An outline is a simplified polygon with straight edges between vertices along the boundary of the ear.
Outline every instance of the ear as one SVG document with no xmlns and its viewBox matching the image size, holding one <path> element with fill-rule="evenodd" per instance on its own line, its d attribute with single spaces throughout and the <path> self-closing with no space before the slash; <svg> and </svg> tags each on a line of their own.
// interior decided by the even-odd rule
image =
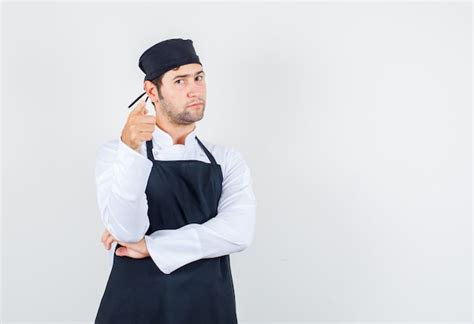
<svg viewBox="0 0 474 324">
<path fill-rule="evenodd" d="M 151 101 L 156 103 L 158 101 L 159 104 L 159 100 L 157 88 L 155 84 L 148 80 L 145 80 L 144 83 L 144 90 L 145 90 L 147 95 Z"/>
</svg>

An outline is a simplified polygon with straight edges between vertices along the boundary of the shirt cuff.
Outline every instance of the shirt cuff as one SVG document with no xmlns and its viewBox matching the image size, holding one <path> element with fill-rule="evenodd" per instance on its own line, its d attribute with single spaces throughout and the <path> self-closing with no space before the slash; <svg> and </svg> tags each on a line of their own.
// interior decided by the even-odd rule
<svg viewBox="0 0 474 324">
<path fill-rule="evenodd" d="M 119 154 L 127 155 L 131 157 L 132 156 L 136 157 L 135 158 L 149 161 L 148 157 L 144 154 L 146 154 L 146 150 L 143 150 L 143 146 L 145 145 L 145 142 L 140 146 L 139 151 L 133 149 L 123 142 L 121 138 L 119 138 Z"/>
<path fill-rule="evenodd" d="M 161 230 L 153 232 L 151 235 L 145 235 L 145 241 L 149 253 L 154 262 L 163 273 L 168 274 L 187 264 L 202 258 L 202 252 L 198 234 L 195 229 L 191 228 L 183 231 L 182 227 L 180 231 L 174 230 Z"/>
</svg>

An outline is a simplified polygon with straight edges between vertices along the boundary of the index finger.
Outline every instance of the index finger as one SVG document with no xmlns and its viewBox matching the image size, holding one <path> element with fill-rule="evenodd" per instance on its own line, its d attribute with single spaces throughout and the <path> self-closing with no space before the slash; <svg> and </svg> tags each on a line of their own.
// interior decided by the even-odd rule
<svg viewBox="0 0 474 324">
<path fill-rule="evenodd" d="M 141 100 L 140 100 L 136 106 L 133 109 L 130 113 L 131 114 L 135 114 L 133 115 L 140 114 L 146 114 L 146 112 L 147 112 L 145 107 L 146 107 L 145 101 Z"/>
</svg>

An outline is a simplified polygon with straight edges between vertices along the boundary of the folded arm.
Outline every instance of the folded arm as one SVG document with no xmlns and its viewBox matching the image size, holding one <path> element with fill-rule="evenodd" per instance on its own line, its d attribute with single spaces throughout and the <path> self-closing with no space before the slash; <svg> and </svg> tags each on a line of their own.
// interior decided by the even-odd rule
<svg viewBox="0 0 474 324">
<path fill-rule="evenodd" d="M 232 149 L 227 153 L 228 169 L 224 176 L 222 192 L 219 202 L 217 215 L 203 224 L 189 224 L 175 230 L 157 230 L 149 235 L 145 235 L 145 240 L 151 257 L 161 271 L 168 274 L 186 264 L 204 258 L 211 258 L 242 251 L 250 245 L 253 239 L 256 213 L 256 201 L 253 191 L 250 171 L 241 154 L 236 149 Z"/>
</svg>

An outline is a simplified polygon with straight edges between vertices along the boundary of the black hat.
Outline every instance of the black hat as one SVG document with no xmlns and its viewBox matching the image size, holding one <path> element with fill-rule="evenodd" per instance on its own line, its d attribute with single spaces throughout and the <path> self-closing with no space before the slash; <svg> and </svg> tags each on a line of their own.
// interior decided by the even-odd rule
<svg viewBox="0 0 474 324">
<path fill-rule="evenodd" d="M 144 81 L 149 80 L 153 80 L 170 70 L 178 66 L 193 63 L 197 63 L 202 66 L 198 56 L 195 51 L 192 40 L 188 39 L 175 38 L 162 41 L 147 49 L 140 57 L 138 66 L 145 74 Z M 129 108 L 147 92 L 144 92 L 127 107 Z M 147 97 L 145 101 L 149 98 Z"/>
</svg>

